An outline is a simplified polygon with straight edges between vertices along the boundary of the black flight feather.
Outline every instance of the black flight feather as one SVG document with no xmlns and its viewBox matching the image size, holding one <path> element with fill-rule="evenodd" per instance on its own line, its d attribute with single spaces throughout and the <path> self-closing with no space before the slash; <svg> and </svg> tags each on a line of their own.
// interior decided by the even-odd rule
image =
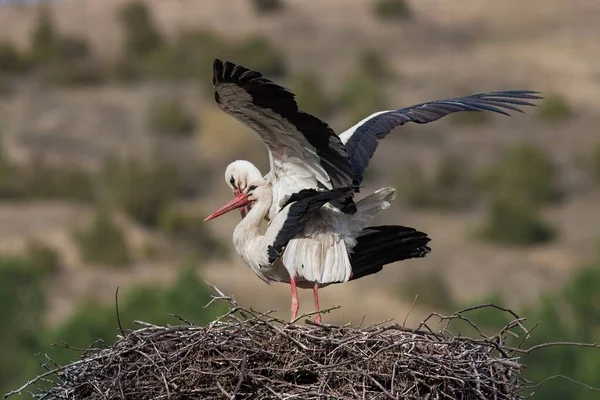
<svg viewBox="0 0 600 400">
<path fill-rule="evenodd" d="M 373 226 L 365 228 L 357 238 L 357 244 L 352 250 L 350 261 L 352 269 L 352 276 L 350 280 L 355 280 L 381 271 L 384 265 L 395 262 L 415 258 L 422 258 L 429 254 L 431 250 L 427 245 L 431 240 L 426 234 L 410 227 L 383 225 L 381 226 Z"/>
<path fill-rule="evenodd" d="M 506 110 L 524 112 L 515 106 L 534 106 L 534 104 L 525 100 L 533 100 L 542 99 L 537 91 L 522 91 L 502 91 L 476 94 L 469 96 L 423 103 L 396 110 L 381 113 L 371 118 L 358 127 L 346 143 L 346 148 L 351 164 L 353 179 L 353 185 L 357 186 L 361 184 L 368 164 L 378 145 L 378 141 L 382 139 L 395 128 L 409 122 L 421 124 L 432 122 L 452 113 L 464 111 L 488 111 L 510 116 Z"/>
<path fill-rule="evenodd" d="M 278 114 L 294 125 L 297 129 L 315 149 L 320 160 L 321 165 L 328 174 L 334 188 L 351 186 L 352 174 L 347 152 L 344 145 L 328 124 L 316 117 L 304 112 L 298 108 L 294 93 L 266 78 L 261 73 L 236 64 L 215 59 L 213 66 L 213 83 L 215 87 L 224 83 L 231 83 L 237 85 L 246 91 L 252 98 L 253 104 L 264 109 L 269 109 Z"/>
<path fill-rule="evenodd" d="M 303 230 L 305 225 L 313 216 L 317 214 L 323 205 L 348 194 L 353 191 L 353 187 L 339 188 L 331 190 L 320 192 L 314 189 L 305 189 L 292 195 L 288 201 L 289 207 L 286 219 L 277 235 L 273 244 L 268 249 L 269 262 L 272 263 L 280 256 L 284 248 L 291 239 Z M 293 203 L 289 200 L 294 199 Z"/>
</svg>

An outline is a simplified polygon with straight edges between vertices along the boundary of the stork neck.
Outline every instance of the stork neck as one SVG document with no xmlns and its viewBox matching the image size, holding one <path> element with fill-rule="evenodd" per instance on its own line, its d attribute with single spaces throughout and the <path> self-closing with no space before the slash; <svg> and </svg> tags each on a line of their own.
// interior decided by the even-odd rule
<svg viewBox="0 0 600 400">
<path fill-rule="evenodd" d="M 261 199 L 255 202 L 251 209 L 246 216 L 237 226 L 235 229 L 234 235 L 238 234 L 242 234 L 245 236 L 249 235 L 254 236 L 258 236 L 260 233 L 260 226 L 263 220 L 267 214 L 269 210 L 271 203 L 271 198 L 267 199 Z"/>
</svg>

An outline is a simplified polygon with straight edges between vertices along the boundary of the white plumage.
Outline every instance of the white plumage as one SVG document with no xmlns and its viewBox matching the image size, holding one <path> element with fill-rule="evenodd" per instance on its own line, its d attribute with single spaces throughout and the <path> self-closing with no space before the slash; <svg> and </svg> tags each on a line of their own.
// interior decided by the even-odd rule
<svg viewBox="0 0 600 400">
<path fill-rule="evenodd" d="M 519 111 L 518 105 L 534 105 L 523 100 L 540 98 L 532 91 L 514 91 L 483 93 L 465 97 L 423 103 L 401 109 L 376 112 L 337 136 L 325 122 L 300 110 L 291 92 L 264 77 L 260 73 L 229 62 L 216 60 L 213 65 L 213 81 L 215 88 L 215 100 L 222 110 L 242 122 L 258 134 L 268 150 L 271 170 L 264 176 L 248 161 L 236 161 L 227 167 L 225 179 L 238 197 L 255 185 L 265 197 L 254 205 L 246 204 L 241 210 L 243 220 L 234 231 L 234 245 L 245 262 L 265 281 L 289 281 L 292 287 L 293 301 L 292 313 L 297 312 L 296 286 L 315 288 L 315 305 L 318 309 L 317 289 L 332 283 L 350 281 L 355 275 L 354 267 L 359 269 L 359 277 L 376 272 L 385 264 L 407 258 L 422 257 L 429 252 L 426 235 L 411 228 L 395 226 L 369 227 L 367 233 L 362 232 L 371 219 L 380 211 L 389 207 L 395 196 L 394 188 L 383 188 L 354 204 L 351 196 L 334 199 L 320 208 L 319 213 L 301 223 L 302 229 L 283 243 L 284 252 L 275 258 L 265 255 L 264 244 L 273 241 L 285 227 L 290 205 L 284 207 L 292 195 L 306 189 L 324 191 L 360 185 L 369 162 L 381 139 L 396 127 L 409 122 L 428 123 L 458 111 L 489 111 L 509 115 L 505 110 Z M 259 239 L 258 227 L 262 218 L 272 221 L 263 237 Z M 351 254 L 360 246 L 361 254 Z M 369 245 L 375 249 L 371 252 L 367 249 Z"/>
<path fill-rule="evenodd" d="M 271 219 L 264 235 L 260 235 L 260 224 L 271 208 L 273 198 L 272 191 L 272 184 L 262 177 L 258 169 L 247 161 L 239 160 L 230 164 L 226 170 L 225 180 L 237 197 L 249 194 L 248 203 L 238 204 L 238 209 L 252 204 L 250 210 L 236 227 L 233 234 L 233 244 L 238 254 L 264 282 L 283 282 L 292 284 L 293 299 L 295 295 L 295 287 L 315 289 L 315 304 L 318 309 L 317 289 L 335 283 L 348 282 L 353 274 L 350 256 L 358 235 L 377 213 L 389 207 L 395 196 L 395 190 L 391 188 L 383 188 L 357 202 L 357 212 L 352 215 L 342 213 L 329 206 L 321 207 L 298 231 L 286 244 L 281 256 L 274 260 L 269 260 L 268 247 L 276 242 L 277 236 L 288 219 L 288 214 L 293 203 L 286 206 Z M 232 210 L 226 205 L 206 219 L 215 217 Z M 296 317 L 298 302 L 293 300 L 292 319 Z M 239 187 L 246 188 L 240 192 Z"/>
</svg>

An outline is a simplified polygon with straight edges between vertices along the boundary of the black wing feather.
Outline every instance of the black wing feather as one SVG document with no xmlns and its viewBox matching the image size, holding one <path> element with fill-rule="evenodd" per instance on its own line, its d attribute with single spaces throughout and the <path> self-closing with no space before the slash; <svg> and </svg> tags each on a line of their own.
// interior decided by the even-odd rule
<svg viewBox="0 0 600 400">
<path fill-rule="evenodd" d="M 303 230 L 306 223 L 327 203 L 345 196 L 353 191 L 354 187 L 347 187 L 345 188 L 338 188 L 323 192 L 319 192 L 314 189 L 306 189 L 292 195 L 290 201 L 293 197 L 294 202 L 288 201 L 288 203 L 292 203 L 287 213 L 287 217 L 275 239 L 273 245 L 268 247 L 269 262 L 272 263 L 280 256 L 284 248 L 291 239 Z"/>
<path fill-rule="evenodd" d="M 357 245 L 353 248 L 350 260 L 352 268 L 352 276 L 350 280 L 355 280 L 381 271 L 384 265 L 395 262 L 415 258 L 422 258 L 429 254 L 431 250 L 427 244 L 431 241 L 427 234 L 410 227 L 382 225 L 384 226 L 374 226 L 365 228 L 357 238 Z"/>
<path fill-rule="evenodd" d="M 377 148 L 379 140 L 383 139 L 391 130 L 408 122 L 414 122 L 420 124 L 432 122 L 452 113 L 464 111 L 488 111 L 510 116 L 506 110 L 520 112 L 524 112 L 516 106 L 534 106 L 534 104 L 525 100 L 534 100 L 541 99 L 537 91 L 500 91 L 496 92 L 482 93 L 469 96 L 423 103 L 400 109 L 383 113 L 375 116 L 359 126 L 348 140 L 346 146 L 351 165 L 353 178 L 353 185 L 358 186 L 362 183 L 363 177 L 370 160 Z M 364 148 L 368 150 L 365 154 Z"/>
<path fill-rule="evenodd" d="M 296 127 L 298 131 L 302 133 L 310 144 L 315 148 L 321 164 L 331 180 L 333 188 L 351 186 L 352 176 L 350 164 L 345 146 L 328 124 L 316 117 L 304 112 L 298 108 L 294 93 L 266 78 L 259 72 L 251 70 L 245 67 L 216 59 L 213 64 L 213 84 L 216 86 L 223 83 L 232 83 L 241 87 L 252 97 L 252 101 L 256 106 L 269 109 L 283 117 Z"/>
</svg>

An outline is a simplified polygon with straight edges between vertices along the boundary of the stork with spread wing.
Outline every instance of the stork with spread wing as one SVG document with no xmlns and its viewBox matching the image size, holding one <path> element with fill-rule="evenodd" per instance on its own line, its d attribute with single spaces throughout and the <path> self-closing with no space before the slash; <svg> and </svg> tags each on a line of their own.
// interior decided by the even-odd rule
<svg viewBox="0 0 600 400">
<path fill-rule="evenodd" d="M 430 252 L 428 235 L 410 228 L 395 226 L 366 227 L 370 220 L 379 212 L 389 207 L 395 196 L 394 188 L 383 188 L 355 203 L 353 191 L 345 190 L 319 205 L 317 210 L 305 215 L 294 234 L 270 247 L 268 254 L 261 252 L 253 253 L 248 244 L 259 233 L 254 220 L 263 218 L 273 221 L 301 193 L 316 193 L 351 187 L 357 192 L 369 162 L 382 139 L 393 129 L 408 122 L 428 123 L 458 111 L 475 112 L 488 111 L 508 115 L 508 111 L 521 111 L 517 106 L 534 106 L 528 101 L 541 98 L 533 91 L 502 91 L 424 103 L 401 109 L 375 113 L 338 136 L 325 122 L 299 109 L 292 92 L 266 78 L 262 74 L 239 65 L 216 59 L 213 66 L 213 81 L 215 88 L 215 99 L 220 109 L 242 122 L 259 136 L 268 149 L 271 170 L 264 177 L 254 165 L 247 161 L 240 160 L 230 164 L 226 169 L 225 180 L 235 194 L 234 202 L 240 209 L 243 219 L 234 235 L 234 245 L 244 260 L 255 270 L 270 270 L 274 275 L 266 281 L 289 281 L 292 291 L 292 320 L 298 311 L 296 287 L 314 287 L 315 306 L 318 310 L 318 288 L 378 272 L 387 263 L 424 256 Z M 252 207 L 259 200 L 247 194 L 260 186 L 262 194 L 271 192 L 258 211 L 252 213 Z M 253 214 L 251 220 L 243 222 L 248 212 Z M 224 214 L 222 209 L 207 219 Z M 274 225 L 275 232 L 284 226 Z M 282 279 L 281 267 L 287 271 Z"/>
</svg>

